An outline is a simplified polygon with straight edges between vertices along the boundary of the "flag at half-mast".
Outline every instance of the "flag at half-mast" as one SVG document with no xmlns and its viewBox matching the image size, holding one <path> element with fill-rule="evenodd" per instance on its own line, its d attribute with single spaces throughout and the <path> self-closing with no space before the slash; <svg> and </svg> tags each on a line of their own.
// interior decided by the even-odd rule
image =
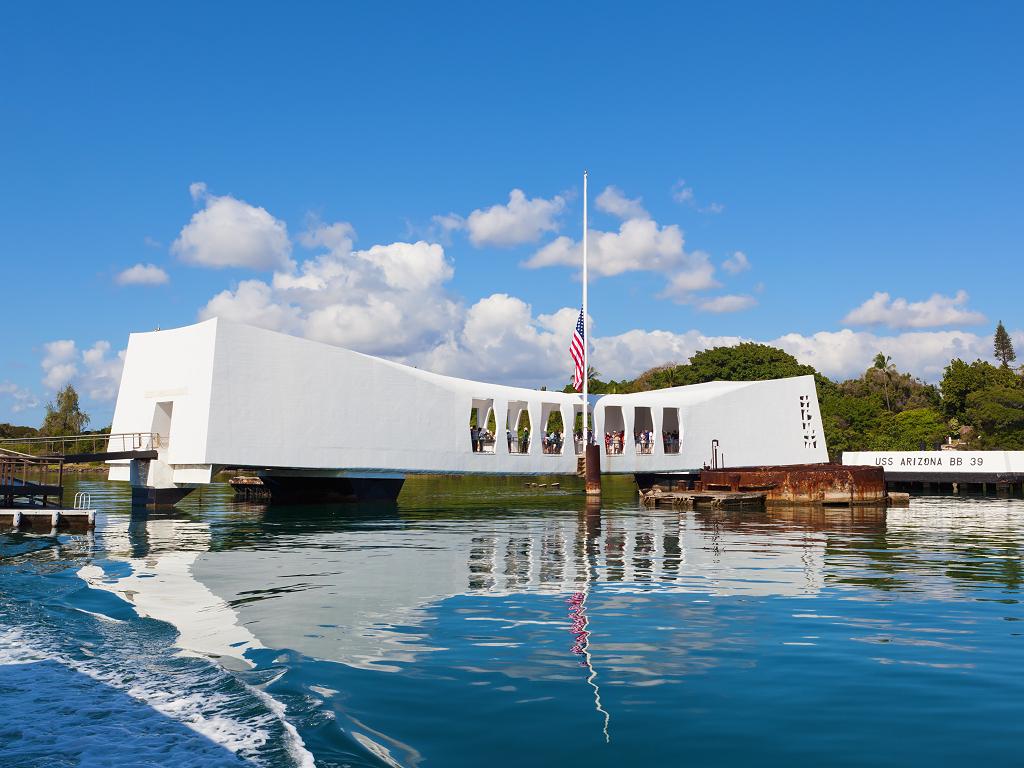
<svg viewBox="0 0 1024 768">
<path fill-rule="evenodd" d="M 576 391 L 582 392 L 584 382 L 585 370 L 585 360 L 584 317 L 582 308 L 570 344 L 570 353 L 575 366 L 573 381 L 573 385 Z"/>
</svg>

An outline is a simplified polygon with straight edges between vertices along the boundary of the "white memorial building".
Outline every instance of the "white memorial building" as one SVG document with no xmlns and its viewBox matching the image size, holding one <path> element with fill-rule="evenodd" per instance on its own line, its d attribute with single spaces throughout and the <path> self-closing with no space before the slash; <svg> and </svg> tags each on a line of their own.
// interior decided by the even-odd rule
<svg viewBox="0 0 1024 768">
<path fill-rule="evenodd" d="M 581 395 L 506 386 L 448 377 L 333 346 L 220 319 L 212 319 L 192 326 L 130 335 L 111 432 L 157 434 L 157 459 L 112 463 L 110 479 L 129 481 L 141 492 L 163 490 L 168 498 L 209 482 L 222 468 L 242 468 L 260 476 L 273 491 L 307 490 L 351 497 L 394 497 L 409 473 L 521 475 L 575 474 L 584 441 L 574 440 L 573 427 L 582 411 Z M 712 465 L 741 466 L 817 463 L 828 460 L 813 376 L 754 382 L 715 382 L 626 395 L 591 396 L 589 406 L 604 473 L 677 473 Z M 561 436 L 547 442 L 544 435 L 553 414 L 561 416 Z M 471 429 L 471 420 L 489 430 L 482 435 Z"/>
</svg>

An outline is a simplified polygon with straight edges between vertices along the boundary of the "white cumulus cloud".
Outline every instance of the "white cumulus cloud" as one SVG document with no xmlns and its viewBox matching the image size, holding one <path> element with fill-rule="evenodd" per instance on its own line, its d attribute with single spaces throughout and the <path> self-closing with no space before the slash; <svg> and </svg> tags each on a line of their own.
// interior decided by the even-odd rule
<svg viewBox="0 0 1024 768">
<path fill-rule="evenodd" d="M 70 382 L 88 398 L 97 401 L 109 401 L 115 398 L 119 386 L 125 349 L 111 355 L 111 344 L 104 339 L 81 351 L 74 340 L 64 339 L 44 343 L 41 365 L 44 374 L 43 385 L 48 391 L 55 391 Z"/>
<path fill-rule="evenodd" d="M 460 306 L 447 295 L 444 287 L 454 273 L 441 245 L 422 241 L 411 243 L 398 242 L 355 251 L 352 246 L 353 230 L 346 222 L 317 226 L 299 237 L 309 247 L 321 248 L 320 253 L 288 269 L 275 272 L 270 282 L 248 280 L 213 297 L 199 312 L 200 319 L 217 316 L 301 335 L 365 352 L 400 357 L 420 349 L 433 347 L 459 324 Z"/>
<path fill-rule="evenodd" d="M 40 403 L 38 397 L 32 392 L 9 381 L 4 381 L 0 383 L 0 396 L 9 397 L 13 400 L 10 409 L 13 413 L 18 413 L 28 409 L 37 407 Z"/>
<path fill-rule="evenodd" d="M 588 253 L 589 270 L 596 276 L 612 276 L 631 271 L 646 271 L 667 272 L 687 266 L 687 255 L 684 250 L 683 231 L 676 225 L 659 226 L 655 221 L 648 219 L 630 219 L 622 223 L 617 232 L 589 230 Z M 566 236 L 561 236 L 537 251 L 524 265 L 529 268 L 556 266 L 582 267 L 581 244 Z"/>
<path fill-rule="evenodd" d="M 559 194 L 550 199 L 540 198 L 528 198 L 522 190 L 514 189 L 510 191 L 508 204 L 497 204 L 485 209 L 476 209 L 464 218 L 454 213 L 433 217 L 433 222 L 446 233 L 456 230 L 466 230 L 472 244 L 478 247 L 487 246 L 514 246 L 538 241 L 545 233 L 557 231 L 560 217 L 565 207 L 565 198 Z"/>
<path fill-rule="evenodd" d="M 829 377 L 842 379 L 859 376 L 872 364 L 873 357 L 880 351 L 891 356 L 899 369 L 909 371 L 927 381 L 937 382 L 952 357 L 968 360 L 991 359 L 991 341 L 989 337 L 962 331 L 928 331 L 908 332 L 888 336 L 844 329 L 837 331 L 823 331 L 811 334 L 787 334 L 775 338 L 723 336 L 707 336 L 696 330 L 680 333 L 661 331 L 634 330 L 613 337 L 595 338 L 592 362 L 605 378 L 630 378 L 649 368 L 668 363 L 683 363 L 697 351 L 717 346 L 731 346 L 744 341 L 754 341 L 782 348 L 803 363 L 811 365 Z M 1013 339 L 1024 339 L 1024 332 L 1014 331 Z"/>
<path fill-rule="evenodd" d="M 55 390 L 60 388 L 79 371 L 76 362 L 78 357 L 75 341 L 66 339 L 48 342 L 44 344 L 44 352 L 41 364 L 44 371 L 43 385 L 49 390 Z"/>
<path fill-rule="evenodd" d="M 658 294 L 658 298 L 668 298 L 680 304 L 690 304 L 697 301 L 697 292 L 717 287 L 721 284 L 714 278 L 714 267 L 708 255 L 701 251 L 696 251 L 686 255 L 686 262 L 682 268 L 676 270 L 670 275 L 668 284 L 662 292 Z"/>
<path fill-rule="evenodd" d="M 698 304 L 698 308 L 702 311 L 714 313 L 725 313 L 741 311 L 752 307 L 756 305 L 757 301 L 753 296 L 747 295 L 738 295 L 728 294 L 710 298 L 702 301 Z"/>
<path fill-rule="evenodd" d="M 716 202 L 712 202 L 704 206 L 698 204 L 693 188 L 683 179 L 679 179 L 673 186 L 671 190 L 671 195 L 673 200 L 678 203 L 695 209 L 701 213 L 710 213 L 714 214 L 721 213 L 726 208 L 723 204 Z"/>
<path fill-rule="evenodd" d="M 598 209 L 623 219 L 639 218 L 644 219 L 649 218 L 649 214 L 642 204 L 642 198 L 629 198 L 617 187 L 609 185 L 596 197 L 595 204 Z"/>
<path fill-rule="evenodd" d="M 572 374 L 567 347 L 579 308 L 563 307 L 549 314 L 536 313 L 524 299 L 502 292 L 483 297 L 467 308 L 447 293 L 454 269 L 441 244 L 420 240 L 354 248 L 355 230 L 347 221 L 325 224 L 314 220 L 296 240 L 313 254 L 296 262 L 287 259 L 267 280 L 249 279 L 212 297 L 199 313 L 201 319 L 217 316 L 271 328 L 389 358 L 442 373 L 500 383 L 561 386 Z M 601 337 L 592 325 L 593 363 L 605 378 L 630 378 L 653 366 L 685 361 L 698 350 L 750 340 L 779 346 L 834 378 L 860 375 L 879 350 L 891 355 L 899 367 L 934 382 L 951 357 L 991 357 L 990 338 L 962 331 L 918 331 L 887 336 L 847 329 L 809 334 L 788 334 L 772 339 L 706 335 L 697 330 L 682 332 L 636 329 L 610 337 Z M 739 311 L 757 303 L 753 295 L 729 294 L 707 297 L 700 292 L 717 287 L 714 264 L 705 252 L 686 250 L 681 228 L 636 216 L 622 221 L 617 232 L 591 231 L 593 274 L 611 276 L 630 271 L 650 271 L 665 276 L 663 296 L 707 312 Z M 105 341 L 80 354 L 70 340 L 48 344 L 44 368 L 49 386 L 96 370 L 95 377 L 110 380 L 116 364 Z M 526 267 L 580 266 L 580 244 L 567 237 L 558 237 L 529 258 Z M 506 244 L 528 235 L 524 229 L 513 237 L 503 218 L 508 211 L 498 214 L 481 237 Z M 627 215 L 638 213 L 618 191 L 605 198 L 606 206 Z M 736 251 L 727 261 L 726 271 L 738 273 L 750 267 L 744 253 Z M 469 228 L 469 218 L 451 217 L 434 223 L 446 229 Z M 962 312 L 966 293 L 951 300 Z M 885 307 L 904 307 L 884 296 Z M 515 208 L 516 189 L 505 209 Z M 207 191 L 198 189 L 197 198 L 208 200 Z M 547 229 L 531 228 L 529 238 Z M 1013 337 L 1024 346 L 1020 331 Z"/>
<path fill-rule="evenodd" d="M 858 376 L 871 365 L 873 357 L 880 351 L 890 356 L 900 370 L 907 370 L 928 381 L 937 381 L 950 360 L 955 357 L 967 360 L 991 359 L 991 341 L 990 337 L 957 330 L 910 332 L 887 336 L 845 329 L 837 331 L 822 331 L 810 335 L 788 334 L 767 342 L 784 349 L 802 362 L 813 366 L 825 374 L 835 378 Z"/>
<path fill-rule="evenodd" d="M 232 267 L 245 267 L 262 270 L 288 267 L 292 248 L 285 223 L 274 217 L 264 208 L 251 205 L 228 195 L 220 196 L 210 194 L 202 181 L 190 185 L 190 192 L 194 200 L 204 205 L 183 228 L 170 250 L 183 261 L 194 265 L 217 268 Z"/>
<path fill-rule="evenodd" d="M 167 283 L 170 278 L 166 271 L 156 265 L 149 263 L 145 264 L 139 263 L 122 271 L 116 276 L 115 281 L 121 285 L 157 285 Z"/>
<path fill-rule="evenodd" d="M 723 262 L 722 267 L 729 273 L 734 275 L 748 270 L 752 267 L 745 253 L 741 251 L 735 251 L 732 255 Z"/>
<path fill-rule="evenodd" d="M 984 323 L 986 319 L 981 313 L 967 309 L 968 294 L 961 289 L 953 297 L 936 293 L 924 301 L 911 302 L 904 298 L 892 298 L 888 292 L 877 292 L 869 299 L 846 315 L 841 322 L 853 325 L 882 325 L 892 328 L 932 328 L 958 324 L 971 325 Z"/>
</svg>

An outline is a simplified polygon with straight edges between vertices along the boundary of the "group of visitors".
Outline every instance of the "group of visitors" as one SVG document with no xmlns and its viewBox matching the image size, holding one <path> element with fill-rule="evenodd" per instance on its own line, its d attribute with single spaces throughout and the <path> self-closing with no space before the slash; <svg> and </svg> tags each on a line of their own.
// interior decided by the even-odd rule
<svg viewBox="0 0 1024 768">
<path fill-rule="evenodd" d="M 655 433 L 651 430 L 642 430 L 634 433 L 634 440 L 638 454 L 650 454 L 654 453 Z M 624 445 L 624 431 L 605 432 L 605 442 L 606 454 L 613 455 L 623 454 Z M 662 437 L 664 452 L 668 454 L 679 452 L 679 431 L 663 431 Z"/>
<path fill-rule="evenodd" d="M 527 453 L 529 448 L 530 435 L 529 428 L 525 427 L 522 431 L 521 435 L 518 435 L 510 429 L 506 429 L 507 444 L 509 453 Z"/>
<path fill-rule="evenodd" d="M 634 434 L 635 443 L 640 454 L 652 454 L 653 452 L 655 437 L 653 430 L 643 430 Z"/>
<path fill-rule="evenodd" d="M 470 435 L 473 452 L 481 452 L 494 453 L 495 436 L 487 429 L 470 426 Z M 506 432 L 507 449 L 510 454 L 521 454 L 529 452 L 530 440 L 530 432 L 528 427 L 518 433 L 509 428 Z M 542 449 L 544 454 L 561 454 L 564 446 L 564 433 L 555 431 L 542 435 Z"/>
<path fill-rule="evenodd" d="M 495 440 L 494 436 L 489 430 L 475 426 L 470 426 L 470 433 L 472 448 L 473 452 L 489 452 L 493 453 Z"/>
<path fill-rule="evenodd" d="M 584 451 L 584 439 L 582 430 L 576 430 L 574 433 L 575 454 L 582 455 Z M 593 431 L 589 428 L 587 431 L 587 442 L 593 445 L 595 442 Z"/>
<path fill-rule="evenodd" d="M 542 440 L 543 446 L 543 452 L 549 454 L 561 454 L 564 441 L 564 437 L 563 433 L 553 431 L 548 434 L 543 436 Z"/>
<path fill-rule="evenodd" d="M 605 432 L 605 440 L 606 454 L 622 454 L 624 443 L 624 431 Z"/>
<path fill-rule="evenodd" d="M 505 430 L 509 453 L 528 453 L 530 437 L 529 429 L 525 428 L 520 435 L 510 429 Z M 656 435 L 653 430 L 641 430 L 634 433 L 634 440 L 638 454 L 648 455 L 654 453 Z M 542 435 L 542 449 L 544 454 L 562 454 L 564 446 L 564 433 L 555 431 Z M 604 438 L 606 454 L 619 455 L 623 453 L 625 442 L 625 431 L 607 431 Z M 482 429 L 478 430 L 474 427 L 471 432 L 475 452 L 488 450 L 483 446 L 493 446 L 494 438 L 490 432 Z M 678 453 L 680 446 L 679 431 L 662 431 L 663 448 L 666 454 Z M 576 454 L 582 454 L 584 445 L 582 430 L 576 430 L 572 435 Z M 593 433 L 588 429 L 588 438 L 593 443 Z"/>
<path fill-rule="evenodd" d="M 470 426 L 470 434 L 473 452 L 494 452 L 495 435 L 488 429 Z M 519 435 L 511 429 L 506 430 L 508 453 L 529 453 L 530 429 L 525 427 Z M 562 454 L 564 445 L 564 433 L 555 431 L 542 435 L 542 449 L 544 454 Z M 642 430 L 634 433 L 634 439 L 638 454 L 653 454 L 655 442 L 655 434 L 653 430 Z M 625 431 L 605 432 L 605 448 L 608 455 L 616 455 L 624 453 Z M 680 441 L 679 431 L 664 431 L 662 435 L 664 453 L 679 453 Z M 576 454 L 583 454 L 583 432 L 578 430 L 573 435 Z M 588 429 L 588 438 L 592 441 L 594 436 Z"/>
<path fill-rule="evenodd" d="M 667 432 L 663 432 L 663 443 L 665 452 L 670 454 L 679 453 L 680 447 L 680 436 L 678 431 L 669 431 Z"/>
</svg>

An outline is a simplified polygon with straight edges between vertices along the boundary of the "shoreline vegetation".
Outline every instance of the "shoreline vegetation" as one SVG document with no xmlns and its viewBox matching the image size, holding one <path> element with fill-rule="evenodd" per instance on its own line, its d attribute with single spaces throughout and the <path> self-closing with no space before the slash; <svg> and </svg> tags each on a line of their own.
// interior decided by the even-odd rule
<svg viewBox="0 0 1024 768">
<path fill-rule="evenodd" d="M 602 381 L 596 370 L 588 370 L 589 390 L 592 394 L 624 394 L 713 381 L 747 381 L 814 375 L 829 457 L 836 461 L 844 451 L 937 450 L 944 446 L 962 449 L 1001 450 L 1024 450 L 1024 369 L 1011 367 L 1016 358 L 1010 337 L 1000 321 L 992 338 L 997 365 L 979 359 L 969 363 L 957 358 L 951 359 L 937 385 L 929 384 L 906 372 L 901 372 L 893 360 L 880 351 L 861 376 L 842 381 L 832 380 L 779 348 L 751 342 L 699 351 L 684 364 L 668 364 L 649 369 L 634 379 Z M 91 418 L 81 410 L 77 391 L 68 383 L 47 406 L 41 428 L 0 423 L 0 438 L 56 437 L 61 435 L 110 433 L 110 427 L 86 433 Z M 70 472 L 104 471 L 104 466 L 74 465 L 68 465 Z M 560 422 L 547 424 L 548 431 L 561 429 L 559 414 L 552 414 Z M 568 384 L 562 391 L 573 392 Z"/>
</svg>

